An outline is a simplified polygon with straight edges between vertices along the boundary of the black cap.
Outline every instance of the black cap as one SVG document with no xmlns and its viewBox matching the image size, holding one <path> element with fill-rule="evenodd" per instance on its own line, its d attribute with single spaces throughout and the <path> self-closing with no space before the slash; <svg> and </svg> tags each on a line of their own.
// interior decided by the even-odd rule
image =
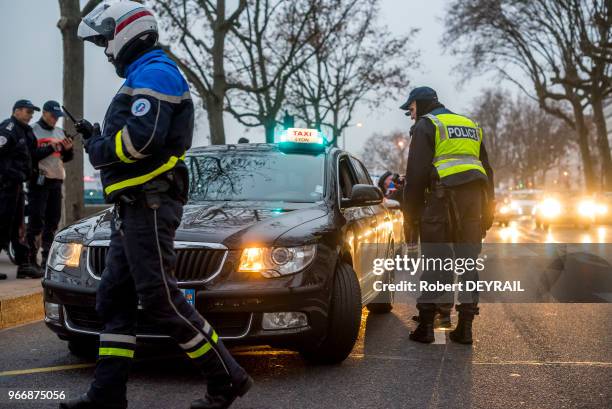
<svg viewBox="0 0 612 409">
<path fill-rule="evenodd" d="M 40 108 L 34 105 L 33 104 L 30 100 L 23 99 L 21 100 L 16 101 L 13 107 L 13 112 L 15 109 L 22 108 L 29 108 L 34 110 L 35 111 L 40 111 Z"/>
<path fill-rule="evenodd" d="M 59 118 L 64 116 L 64 114 L 59 103 L 58 102 L 53 100 L 48 100 L 43 106 L 43 111 L 51 113 L 55 118 Z"/>
<path fill-rule="evenodd" d="M 405 110 L 409 110 L 409 106 L 413 101 L 422 100 L 426 100 L 434 102 L 438 102 L 438 97 L 436 91 L 429 87 L 424 86 L 422 87 L 418 87 L 412 90 L 409 95 L 408 100 L 404 104 L 400 106 L 400 109 Z"/>
</svg>

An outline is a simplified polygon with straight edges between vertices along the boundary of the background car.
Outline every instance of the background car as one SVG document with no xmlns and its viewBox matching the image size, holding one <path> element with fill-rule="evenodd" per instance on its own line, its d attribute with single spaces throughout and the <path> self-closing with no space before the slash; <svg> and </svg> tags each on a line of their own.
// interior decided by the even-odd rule
<svg viewBox="0 0 612 409">
<path fill-rule="evenodd" d="M 603 202 L 593 195 L 586 195 L 579 192 L 557 192 L 553 193 L 549 193 L 537 204 L 535 215 L 535 220 L 536 228 L 547 228 L 551 225 L 570 225 L 583 228 L 588 228 L 598 222 L 599 217 L 604 216 L 607 212 L 607 205 Z"/>
<path fill-rule="evenodd" d="M 521 190 L 509 191 L 497 200 L 495 219 L 501 226 L 507 226 L 509 222 L 514 220 L 531 218 L 533 216 L 538 200 L 542 193 L 540 190 L 532 189 Z"/>
</svg>

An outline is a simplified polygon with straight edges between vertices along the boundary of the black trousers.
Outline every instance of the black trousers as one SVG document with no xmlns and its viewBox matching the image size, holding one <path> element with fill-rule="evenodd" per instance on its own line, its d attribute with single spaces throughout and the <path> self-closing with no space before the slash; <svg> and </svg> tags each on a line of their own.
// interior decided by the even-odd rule
<svg viewBox="0 0 612 409">
<path fill-rule="evenodd" d="M 30 262 L 36 262 L 39 249 L 42 248 L 43 259 L 47 257 L 61 218 L 62 206 L 62 180 L 52 179 L 46 179 L 44 185 L 38 185 L 34 183 L 29 183 L 28 188 L 28 220 L 26 237 L 29 250 L 29 256 Z"/>
<path fill-rule="evenodd" d="M 430 283 L 451 284 L 455 282 L 477 281 L 479 277 L 476 261 L 481 251 L 482 227 L 482 198 L 483 186 L 481 182 L 477 181 L 451 188 L 444 195 L 434 192 L 429 195 L 420 222 L 421 249 L 428 268 L 424 268 L 421 280 Z M 429 291 L 422 293 L 416 302 L 419 312 L 429 312 L 449 310 L 454 301 L 454 292 Z M 456 309 L 461 313 L 473 315 L 478 314 L 478 291 L 463 291 L 458 294 L 459 304 Z M 473 268 L 465 268 L 465 260 L 473 259 Z"/>
<path fill-rule="evenodd" d="M 27 258 L 28 248 L 23 242 L 22 237 L 22 232 L 24 221 L 24 211 L 25 199 L 22 186 L 21 184 L 6 185 L 0 189 L 0 249 L 4 249 L 8 251 L 9 243 L 12 244 L 15 254 L 15 259 L 18 264 L 24 264 Z"/>
<path fill-rule="evenodd" d="M 136 343 L 135 333 L 138 301 L 149 316 L 157 322 L 159 333 L 171 336 L 181 347 L 194 364 L 208 377 L 208 389 L 210 394 L 221 394 L 228 390 L 232 382 L 243 379 L 245 372 L 233 358 L 209 323 L 186 301 L 173 274 L 177 259 L 173 246 L 175 231 L 180 224 L 182 213 L 182 203 L 165 194 L 161 194 L 161 206 L 155 210 L 148 207 L 142 198 L 133 203 L 115 205 L 115 216 L 111 224 L 111 241 L 106 264 L 97 293 L 96 309 L 105 326 L 100 338 L 100 349 L 93 382 L 88 393 L 91 398 L 99 401 L 122 402 L 126 400 L 126 385 Z"/>
</svg>

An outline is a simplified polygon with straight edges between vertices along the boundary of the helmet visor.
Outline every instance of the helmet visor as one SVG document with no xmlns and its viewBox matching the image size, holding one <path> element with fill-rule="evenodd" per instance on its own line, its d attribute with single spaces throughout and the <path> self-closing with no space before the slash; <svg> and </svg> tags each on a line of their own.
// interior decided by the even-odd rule
<svg viewBox="0 0 612 409">
<path fill-rule="evenodd" d="M 94 41 L 90 37 L 97 35 L 102 36 L 107 40 L 111 40 L 114 38 L 115 26 L 115 19 L 106 14 L 106 10 L 111 6 L 106 3 L 101 3 L 82 19 L 81 25 L 79 28 L 79 36 L 85 40 Z M 80 33 L 81 31 L 85 32 L 86 31 L 92 33 L 85 37 L 81 37 Z M 91 30 L 87 30 L 84 26 L 82 31 L 80 27 L 84 25 Z M 92 31 L 96 34 L 90 32 Z"/>
</svg>

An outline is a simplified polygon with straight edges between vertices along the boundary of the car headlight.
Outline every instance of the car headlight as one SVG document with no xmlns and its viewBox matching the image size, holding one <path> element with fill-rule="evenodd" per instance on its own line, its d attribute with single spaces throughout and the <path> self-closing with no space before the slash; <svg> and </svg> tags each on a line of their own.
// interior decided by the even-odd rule
<svg viewBox="0 0 612 409">
<path fill-rule="evenodd" d="M 538 206 L 539 210 L 543 217 L 552 218 L 558 217 L 561 212 L 561 205 L 559 201 L 555 199 L 550 198 L 546 199 Z"/>
<path fill-rule="evenodd" d="M 586 217 L 594 217 L 597 211 L 597 207 L 596 204 L 592 201 L 588 200 L 584 200 L 579 203 L 578 207 L 578 211 L 581 216 Z"/>
<path fill-rule="evenodd" d="M 82 249 L 83 245 L 78 243 L 63 243 L 55 241 L 51 247 L 47 263 L 50 268 L 61 272 L 66 266 L 75 268 L 79 266 Z"/>
<path fill-rule="evenodd" d="M 261 248 L 257 247 L 252 247 L 243 249 L 240 260 L 238 271 L 243 272 L 256 272 L 267 278 L 279 277 L 299 272 L 310 264 L 314 258 L 316 251 L 316 244 L 294 247 L 276 247 L 272 248 L 268 247 Z"/>
<path fill-rule="evenodd" d="M 510 210 L 511 209 L 507 206 L 505 205 L 501 207 L 499 212 L 501 213 L 499 214 L 508 214 Z"/>
</svg>

